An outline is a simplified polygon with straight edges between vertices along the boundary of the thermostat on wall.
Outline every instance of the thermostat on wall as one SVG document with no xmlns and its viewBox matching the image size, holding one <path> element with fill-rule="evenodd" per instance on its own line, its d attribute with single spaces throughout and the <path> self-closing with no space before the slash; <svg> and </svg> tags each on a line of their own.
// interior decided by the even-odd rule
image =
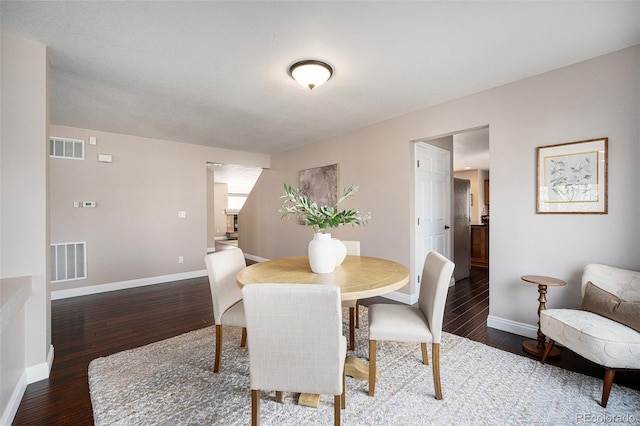
<svg viewBox="0 0 640 426">
<path fill-rule="evenodd" d="M 82 207 L 87 208 L 95 208 L 96 206 L 96 202 L 94 201 L 83 201 L 82 203 Z"/>
</svg>

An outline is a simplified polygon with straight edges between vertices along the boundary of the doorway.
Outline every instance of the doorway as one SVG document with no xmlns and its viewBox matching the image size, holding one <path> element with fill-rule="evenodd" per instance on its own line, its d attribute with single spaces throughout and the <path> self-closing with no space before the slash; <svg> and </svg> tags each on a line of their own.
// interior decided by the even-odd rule
<svg viewBox="0 0 640 426">
<path fill-rule="evenodd" d="M 263 170 L 259 167 L 232 164 L 212 163 L 207 163 L 207 251 L 212 252 L 216 250 L 216 246 L 220 246 L 221 242 L 232 245 L 237 244 L 238 233 L 241 225 L 238 220 L 239 213 Z"/>
<path fill-rule="evenodd" d="M 471 181 L 469 196 L 469 202 L 471 209 L 471 225 L 482 225 L 483 216 L 488 221 L 489 214 L 488 197 L 489 169 L 489 125 L 459 131 L 451 134 L 435 138 L 424 139 L 416 143 L 416 160 L 418 160 L 418 146 L 429 146 L 445 150 L 450 154 L 449 191 L 443 202 L 449 209 L 448 223 L 442 225 L 455 226 L 453 215 L 453 197 L 451 189 L 453 185 L 454 176 Z M 419 182 L 417 169 L 416 168 L 414 194 L 414 199 L 416 211 L 416 222 L 414 230 L 414 267 L 411 292 L 412 296 L 417 296 L 418 284 L 418 276 L 421 272 L 428 245 L 423 240 L 422 231 L 417 223 L 419 217 L 418 206 L 426 202 L 427 195 Z M 456 242 L 452 239 L 456 229 L 449 229 L 446 234 L 449 246 L 444 249 L 441 253 L 450 259 L 455 259 Z M 470 174 L 475 173 L 476 178 L 471 179 L 457 174 L 462 173 Z M 469 245 L 457 249 L 468 250 Z M 488 186 L 485 190 L 484 180 Z M 485 198 L 487 202 L 485 206 L 484 202 Z"/>
<path fill-rule="evenodd" d="M 489 137 L 489 127 L 483 127 L 453 134 L 453 179 L 463 179 L 469 181 L 469 229 L 467 241 L 460 244 L 455 240 L 454 244 L 454 258 L 463 259 L 469 257 L 469 262 L 471 266 L 488 268 L 489 262 L 489 188 L 490 184 Z"/>
</svg>

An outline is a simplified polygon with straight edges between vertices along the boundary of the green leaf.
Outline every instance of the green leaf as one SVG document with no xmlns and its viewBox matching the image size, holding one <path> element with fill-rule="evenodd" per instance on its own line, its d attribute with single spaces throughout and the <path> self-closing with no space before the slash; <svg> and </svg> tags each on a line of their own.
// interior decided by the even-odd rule
<svg viewBox="0 0 640 426">
<path fill-rule="evenodd" d="M 335 228 L 347 224 L 358 226 L 368 223 L 371 218 L 371 213 L 361 214 L 356 210 L 352 209 L 342 211 L 338 211 L 338 205 L 358 191 L 358 186 L 352 185 L 345 189 L 343 194 L 337 202 L 335 206 L 326 205 L 318 206 L 316 202 L 312 202 L 308 197 L 300 193 L 299 189 L 295 189 L 290 185 L 284 182 L 283 186 L 284 194 L 280 198 L 285 200 L 282 206 L 279 210 L 282 219 L 292 216 L 304 219 L 305 224 L 313 227 L 316 232 L 320 231 L 323 232 L 330 228 Z"/>
</svg>

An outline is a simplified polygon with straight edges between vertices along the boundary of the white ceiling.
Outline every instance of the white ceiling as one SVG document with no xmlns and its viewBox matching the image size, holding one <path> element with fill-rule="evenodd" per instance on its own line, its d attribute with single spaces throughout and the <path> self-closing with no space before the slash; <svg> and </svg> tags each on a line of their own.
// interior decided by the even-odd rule
<svg viewBox="0 0 640 426">
<path fill-rule="evenodd" d="M 1 1 L 1 33 L 47 44 L 51 62 L 52 123 L 62 125 L 262 153 L 274 153 L 531 76 L 640 43 L 640 1 L 516 1 L 488 2 L 384 1 L 227 2 L 211 1 L 73 1 Z M 336 69 L 333 78 L 323 86 L 310 91 L 296 84 L 287 74 L 288 65 L 305 58 L 324 59 Z"/>
<path fill-rule="evenodd" d="M 208 163 L 207 165 L 213 172 L 213 178 L 215 183 L 223 183 L 228 185 L 227 189 L 229 193 L 236 194 L 249 194 L 257 181 L 262 171 L 262 168 L 240 165 L 212 163 Z"/>
<path fill-rule="evenodd" d="M 475 169 L 482 170 L 490 170 L 489 135 L 490 130 L 488 127 L 482 129 L 461 133 L 457 133 L 453 135 L 453 170 L 458 171 L 471 170 Z"/>
</svg>

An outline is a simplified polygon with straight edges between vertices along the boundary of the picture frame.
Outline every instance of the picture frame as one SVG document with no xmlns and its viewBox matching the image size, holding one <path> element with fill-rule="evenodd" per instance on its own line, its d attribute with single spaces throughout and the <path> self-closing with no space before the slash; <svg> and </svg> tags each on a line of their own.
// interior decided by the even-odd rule
<svg viewBox="0 0 640 426">
<path fill-rule="evenodd" d="M 338 197 L 338 164 L 328 165 L 299 171 L 299 188 L 302 194 L 309 197 L 310 201 L 315 202 L 319 205 L 327 205 L 332 206 L 336 205 Z M 298 221 L 302 225 L 306 224 L 302 218 Z"/>
<path fill-rule="evenodd" d="M 541 214 L 608 214 L 608 206 L 607 181 L 608 177 L 608 138 L 596 139 L 537 147 L 537 202 L 536 213 Z"/>
</svg>

